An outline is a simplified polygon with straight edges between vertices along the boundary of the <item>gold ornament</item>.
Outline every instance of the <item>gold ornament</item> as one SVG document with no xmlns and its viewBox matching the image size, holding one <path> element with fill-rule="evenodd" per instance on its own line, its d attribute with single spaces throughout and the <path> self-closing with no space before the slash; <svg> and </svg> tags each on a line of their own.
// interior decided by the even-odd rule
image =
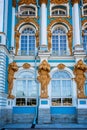
<svg viewBox="0 0 87 130">
<path fill-rule="evenodd" d="M 39 66 L 39 71 L 38 69 L 39 76 L 37 78 L 38 80 L 41 84 L 41 93 L 40 97 L 43 98 L 48 98 L 48 85 L 50 81 L 50 75 L 49 74 L 50 70 L 50 66 L 47 62 L 46 60 L 43 60 L 41 64 Z"/>
<path fill-rule="evenodd" d="M 10 99 L 14 99 L 15 97 L 16 96 L 12 95 L 13 83 L 14 78 L 15 80 L 14 75 L 14 73 L 18 71 L 18 67 L 16 63 L 17 62 L 13 62 L 9 64 L 8 69 L 8 98 Z"/>
<path fill-rule="evenodd" d="M 29 69 L 31 66 L 30 64 L 26 63 L 24 64 L 23 65 L 24 70 L 25 69 Z"/>
<path fill-rule="evenodd" d="M 44 4 L 42 3 L 47 4 L 48 0 L 40 0 L 40 4 Z"/>
<path fill-rule="evenodd" d="M 67 34 L 68 40 L 68 46 L 70 50 L 70 55 L 72 55 L 72 39 L 73 35 L 71 30 L 69 30 Z"/>
<path fill-rule="evenodd" d="M 19 47 L 19 45 L 20 33 L 18 31 L 15 33 L 16 45 L 16 50 L 15 54 L 17 55 Z"/>
<path fill-rule="evenodd" d="M 18 5 L 27 4 L 27 5 L 32 4 L 36 4 L 36 0 L 20 0 L 18 3 Z"/>
<path fill-rule="evenodd" d="M 61 70 L 65 68 L 65 65 L 64 64 L 60 64 L 57 66 L 59 70 Z"/>
<path fill-rule="evenodd" d="M 76 3 L 80 3 L 80 0 L 72 0 L 72 5 Z"/>
<path fill-rule="evenodd" d="M 86 98 L 85 94 L 84 93 L 84 86 L 86 78 L 84 73 L 87 71 L 87 66 L 83 63 L 82 59 L 81 61 L 80 59 L 74 67 L 75 80 L 77 84 L 77 94 L 78 98 Z"/>
<path fill-rule="evenodd" d="M 63 4 L 68 3 L 68 0 L 51 0 L 51 4 Z"/>
</svg>

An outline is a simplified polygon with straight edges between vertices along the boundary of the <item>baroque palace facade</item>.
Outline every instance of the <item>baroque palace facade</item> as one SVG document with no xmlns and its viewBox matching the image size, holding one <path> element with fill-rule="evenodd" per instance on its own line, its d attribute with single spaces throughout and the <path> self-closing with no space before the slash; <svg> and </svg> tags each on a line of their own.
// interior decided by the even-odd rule
<svg viewBox="0 0 87 130">
<path fill-rule="evenodd" d="M 0 125 L 8 123 L 30 123 L 34 124 L 39 123 L 39 124 L 50 123 L 57 123 L 61 122 L 72 123 L 87 123 L 87 0 L 0 0 Z"/>
</svg>

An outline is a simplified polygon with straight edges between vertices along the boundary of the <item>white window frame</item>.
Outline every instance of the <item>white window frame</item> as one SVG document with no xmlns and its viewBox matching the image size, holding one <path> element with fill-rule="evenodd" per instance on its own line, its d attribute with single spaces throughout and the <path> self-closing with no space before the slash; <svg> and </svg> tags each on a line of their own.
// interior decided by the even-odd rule
<svg viewBox="0 0 87 130">
<path fill-rule="evenodd" d="M 83 4 L 82 11 L 82 16 L 87 16 L 87 15 L 84 14 L 84 6 L 87 6 L 87 2 L 86 4 Z M 85 10 L 86 10 L 86 9 L 85 8 Z"/>
<path fill-rule="evenodd" d="M 37 18 L 37 6 L 33 4 L 30 4 L 30 5 L 25 5 L 25 4 L 21 5 L 18 7 L 18 13 L 16 14 L 18 17 L 23 17 L 23 18 L 26 18 L 26 17 Z M 26 15 L 26 16 L 24 16 L 22 15 L 22 12 L 24 12 L 24 10 L 23 11 L 20 10 L 22 6 L 23 7 L 23 6 L 30 6 L 30 7 L 34 7 L 35 8 L 35 16 Z M 27 11 L 25 10 L 25 11 Z"/>
<path fill-rule="evenodd" d="M 61 6 L 65 6 L 66 8 L 66 15 L 61 15 L 53 16 L 52 13 L 52 7 L 56 6 L 60 6 L 58 5 L 56 4 L 50 4 L 50 17 L 69 17 L 69 9 L 70 11 L 69 3 L 65 4 L 60 4 L 60 5 Z"/>
</svg>

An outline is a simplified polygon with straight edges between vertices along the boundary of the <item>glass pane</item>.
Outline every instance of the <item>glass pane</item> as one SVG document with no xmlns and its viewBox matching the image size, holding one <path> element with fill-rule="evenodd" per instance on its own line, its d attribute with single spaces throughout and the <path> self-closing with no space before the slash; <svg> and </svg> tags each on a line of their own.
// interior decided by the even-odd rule
<svg viewBox="0 0 87 130">
<path fill-rule="evenodd" d="M 35 106 L 36 104 L 36 99 L 32 99 L 28 98 L 27 101 L 27 105 L 30 106 Z"/>
<path fill-rule="evenodd" d="M 18 106 L 22 106 L 26 105 L 26 102 L 25 98 L 16 98 L 16 105 Z"/>
<path fill-rule="evenodd" d="M 72 98 L 64 98 L 63 101 L 63 105 L 66 106 L 71 106 L 72 104 Z"/>
<path fill-rule="evenodd" d="M 87 83 L 85 83 L 85 94 L 87 97 Z"/>
<path fill-rule="evenodd" d="M 61 99 L 59 98 L 60 99 L 56 98 L 52 98 L 52 106 L 61 106 Z"/>
<path fill-rule="evenodd" d="M 36 97 L 37 95 L 37 86 L 36 82 L 32 80 L 28 80 L 27 85 L 27 89 L 28 87 L 27 92 L 27 96 L 32 97 Z"/>
<path fill-rule="evenodd" d="M 16 95 L 17 97 L 21 97 L 26 96 L 26 81 L 24 80 L 17 80 L 16 89 Z"/>
<path fill-rule="evenodd" d="M 72 90 L 71 89 L 71 81 L 69 80 L 62 80 L 62 97 L 70 97 L 71 95 Z"/>
<path fill-rule="evenodd" d="M 52 81 L 52 88 L 51 93 L 52 91 L 52 97 L 57 97 L 61 95 L 61 94 L 60 81 L 59 80 L 56 80 Z"/>
</svg>

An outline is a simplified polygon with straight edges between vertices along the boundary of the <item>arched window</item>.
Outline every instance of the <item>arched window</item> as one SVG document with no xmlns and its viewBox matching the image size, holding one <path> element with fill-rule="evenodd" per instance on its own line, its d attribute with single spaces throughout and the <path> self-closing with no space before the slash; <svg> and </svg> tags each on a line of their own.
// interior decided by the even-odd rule
<svg viewBox="0 0 87 130">
<path fill-rule="evenodd" d="M 23 71 L 23 73 L 22 71 L 16 79 L 15 84 L 16 91 L 15 89 L 16 104 L 18 106 L 31 106 L 36 105 L 37 93 L 37 85 L 35 81 L 34 75 L 35 74 L 29 71 Z"/>
<path fill-rule="evenodd" d="M 53 6 L 51 12 L 52 16 L 67 16 L 67 7 L 65 6 L 59 5 L 61 6 L 55 5 L 57 6 Z"/>
<path fill-rule="evenodd" d="M 87 54 L 87 28 L 84 29 L 83 41 L 83 45 L 84 49 L 86 52 Z"/>
<path fill-rule="evenodd" d="M 35 55 L 35 41 L 36 43 L 35 36 L 35 31 L 31 26 L 29 27 L 24 28 L 24 29 L 21 34 L 21 41 L 20 39 L 21 45 L 21 55 L 28 55 L 32 56 Z"/>
<path fill-rule="evenodd" d="M 84 5 L 83 8 L 83 15 L 86 16 L 87 16 L 87 5 Z"/>
<path fill-rule="evenodd" d="M 57 26 L 59 27 L 54 28 L 52 32 L 52 55 L 58 56 L 59 55 L 66 55 L 67 53 L 67 46 L 68 46 L 67 42 L 67 38 L 66 31 L 62 26 Z"/>
<path fill-rule="evenodd" d="M 56 71 L 52 76 L 52 81 L 51 82 L 52 86 L 51 90 L 52 100 L 52 105 L 55 106 L 71 106 L 72 104 L 72 83 L 71 76 L 68 72 L 63 70 L 64 71 Z"/>
<path fill-rule="evenodd" d="M 18 15 L 24 17 L 29 17 L 27 16 L 32 17 L 38 16 L 37 15 L 37 9 L 35 5 L 23 5 L 19 7 L 19 11 Z"/>
</svg>

